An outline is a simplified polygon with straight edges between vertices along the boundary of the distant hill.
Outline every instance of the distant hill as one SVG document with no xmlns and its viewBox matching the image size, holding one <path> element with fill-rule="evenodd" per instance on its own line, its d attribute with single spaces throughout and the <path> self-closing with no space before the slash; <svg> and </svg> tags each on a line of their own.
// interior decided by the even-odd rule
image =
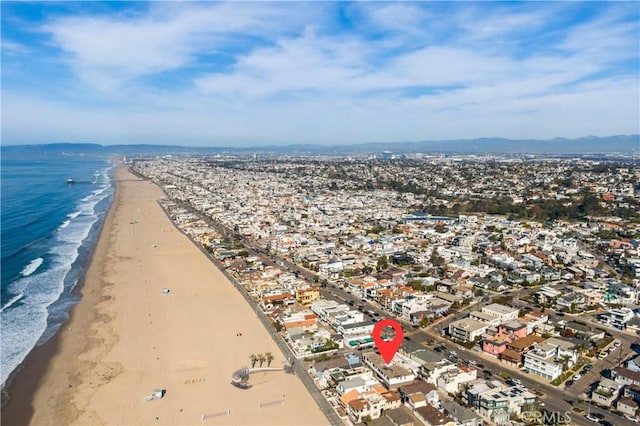
<svg viewBox="0 0 640 426">
<path fill-rule="evenodd" d="M 588 136 L 574 139 L 558 138 L 546 140 L 528 139 L 518 140 L 499 138 L 489 138 L 388 143 L 382 142 L 347 145 L 328 145 L 306 144 L 280 145 L 245 147 L 194 147 L 134 144 L 128 145 L 112 145 L 106 146 L 89 143 L 57 143 L 40 145 L 2 146 L 3 151 L 16 149 L 74 153 L 116 153 L 124 155 L 213 154 L 221 153 L 229 154 L 252 153 L 330 155 L 371 154 L 389 151 L 394 154 L 424 153 L 463 154 L 608 154 L 612 153 L 623 154 L 640 154 L 640 135 L 618 135 L 605 137 Z"/>
</svg>

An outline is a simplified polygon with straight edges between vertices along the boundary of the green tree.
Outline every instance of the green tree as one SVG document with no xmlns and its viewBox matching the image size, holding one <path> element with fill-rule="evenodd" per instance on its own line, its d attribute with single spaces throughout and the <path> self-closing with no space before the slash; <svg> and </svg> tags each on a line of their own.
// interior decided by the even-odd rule
<svg viewBox="0 0 640 426">
<path fill-rule="evenodd" d="M 274 358 L 273 354 L 270 352 L 266 352 L 264 355 L 266 360 L 268 364 L 269 367 Z"/>
<path fill-rule="evenodd" d="M 429 324 L 429 319 L 427 316 L 423 316 L 420 320 L 419 325 L 422 328 L 427 327 Z"/>
<path fill-rule="evenodd" d="M 570 357 L 567 355 L 562 355 L 560 358 L 560 359 L 562 366 L 562 370 L 565 371 L 570 367 L 568 366 Z"/>
<path fill-rule="evenodd" d="M 377 264 L 377 270 L 380 271 L 387 269 L 388 265 L 388 259 L 386 255 L 384 255 L 378 259 Z"/>
<path fill-rule="evenodd" d="M 433 266 L 438 267 L 442 266 L 443 265 L 445 261 L 437 252 L 438 251 L 433 250 L 430 258 L 430 262 Z"/>
<path fill-rule="evenodd" d="M 255 354 L 251 354 L 249 357 L 252 364 L 252 368 L 254 368 L 256 363 L 259 359 L 259 356 Z"/>
</svg>

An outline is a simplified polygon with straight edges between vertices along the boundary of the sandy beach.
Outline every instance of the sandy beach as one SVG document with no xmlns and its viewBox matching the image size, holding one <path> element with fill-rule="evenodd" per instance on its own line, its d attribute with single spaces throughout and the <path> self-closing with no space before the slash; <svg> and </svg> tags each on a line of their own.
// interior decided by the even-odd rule
<svg viewBox="0 0 640 426">
<path fill-rule="evenodd" d="M 240 424 L 329 424 L 299 378 L 281 371 L 256 373 L 251 376 L 252 387 L 246 391 L 230 385 L 232 373 L 243 366 L 251 366 L 249 354 L 270 352 L 274 355 L 271 367 L 282 367 L 286 359 L 248 304 L 228 280 L 168 219 L 156 201 L 164 195 L 152 182 L 139 179 L 122 166 L 115 170 L 118 187 L 113 205 L 107 217 L 82 288 L 83 297 L 56 340 L 53 355 L 28 407 L 10 405 L 2 420 L 13 424 L 26 415 L 30 424 L 45 425 Z M 167 389 L 163 399 L 143 403 L 141 399 L 157 388 Z M 212 416 L 202 420 L 203 414 Z"/>
</svg>

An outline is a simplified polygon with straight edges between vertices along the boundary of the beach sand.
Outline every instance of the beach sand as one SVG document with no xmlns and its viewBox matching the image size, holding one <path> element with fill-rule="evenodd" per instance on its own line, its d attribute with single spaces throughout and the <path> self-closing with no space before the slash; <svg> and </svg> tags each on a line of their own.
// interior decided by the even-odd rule
<svg viewBox="0 0 640 426">
<path fill-rule="evenodd" d="M 230 385 L 232 373 L 243 366 L 251 366 L 249 354 L 271 352 L 274 356 L 271 367 L 281 367 L 286 359 L 246 301 L 216 267 L 168 219 L 156 201 L 164 195 L 152 182 L 139 179 L 122 166 L 114 171 L 118 186 L 113 205 L 107 217 L 82 288 L 83 298 L 73 311 L 71 319 L 57 338 L 48 367 L 32 396 L 31 407 L 13 407 L 6 420 L 17 419 L 16 413 L 31 413 L 30 424 L 47 425 L 80 424 L 84 425 L 199 424 L 329 424 L 299 378 L 281 371 L 251 374 L 252 387 L 246 391 Z M 164 398 L 143 403 L 141 399 L 157 388 L 167 389 Z M 202 421 L 202 415 L 218 414 Z M 163 294 L 162 288 L 170 288 L 170 293 Z"/>
</svg>

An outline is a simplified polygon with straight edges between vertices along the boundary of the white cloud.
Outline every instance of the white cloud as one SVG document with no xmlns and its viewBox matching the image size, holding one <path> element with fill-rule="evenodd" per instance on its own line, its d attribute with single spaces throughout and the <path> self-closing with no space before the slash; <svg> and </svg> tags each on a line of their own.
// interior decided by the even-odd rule
<svg viewBox="0 0 640 426">
<path fill-rule="evenodd" d="M 199 4 L 160 2 L 153 4 L 150 13 L 133 16 L 73 16 L 56 19 L 42 28 L 50 34 L 54 43 L 69 55 L 69 62 L 75 73 L 87 84 L 104 89 L 109 89 L 137 78 L 180 69 L 195 61 L 195 54 L 212 53 L 229 42 L 229 38 L 241 33 L 243 37 L 263 36 L 274 31 L 285 31 L 302 26 L 304 17 L 299 7 L 287 8 L 278 3 L 213 3 Z"/>
<path fill-rule="evenodd" d="M 3 38 L 1 42 L 1 49 L 3 54 L 11 54 L 9 55 L 18 54 L 27 54 L 31 51 L 28 47 L 23 44 L 19 43 Z"/>
<path fill-rule="evenodd" d="M 313 91 L 315 96 L 317 91 L 331 91 L 344 89 L 345 83 L 355 78 L 366 70 L 367 65 L 364 56 L 369 49 L 366 44 L 360 41 L 317 37 L 309 27 L 300 38 L 281 38 L 274 47 L 260 48 L 239 59 L 231 73 L 224 74 L 220 73 L 203 76 L 196 80 L 196 86 L 205 93 L 218 95 L 267 96 L 298 91 Z"/>
<path fill-rule="evenodd" d="M 43 27 L 55 45 L 64 51 L 74 76 L 67 97 L 52 101 L 45 95 L 28 97 L 18 90 L 3 90 L 2 139 L 13 142 L 44 141 L 93 141 L 103 143 L 145 142 L 187 144 L 340 143 L 500 136 L 518 138 L 638 133 L 638 77 L 610 64 L 638 57 L 638 23 L 624 23 L 624 13 L 615 11 L 573 28 L 553 28 L 555 38 L 543 46 L 532 45 L 530 50 L 503 49 L 504 44 L 526 40 L 518 35 L 545 28 L 546 22 L 566 6 L 554 4 L 536 8 L 499 7 L 488 12 L 478 5 L 450 4 L 448 16 L 424 3 L 358 3 L 347 6 L 355 17 L 359 12 L 356 26 L 331 35 L 327 29 L 337 25 L 330 13 L 335 5 L 318 3 L 199 3 L 153 2 L 149 9 L 108 16 L 73 16 L 54 19 Z M 170 86 L 151 82 L 155 76 L 185 71 L 181 84 Z M 393 34 L 389 37 L 369 39 L 371 31 L 379 29 Z M 217 64 L 218 55 L 225 55 L 225 65 Z M 426 94 L 414 88 L 427 88 Z"/>
</svg>

